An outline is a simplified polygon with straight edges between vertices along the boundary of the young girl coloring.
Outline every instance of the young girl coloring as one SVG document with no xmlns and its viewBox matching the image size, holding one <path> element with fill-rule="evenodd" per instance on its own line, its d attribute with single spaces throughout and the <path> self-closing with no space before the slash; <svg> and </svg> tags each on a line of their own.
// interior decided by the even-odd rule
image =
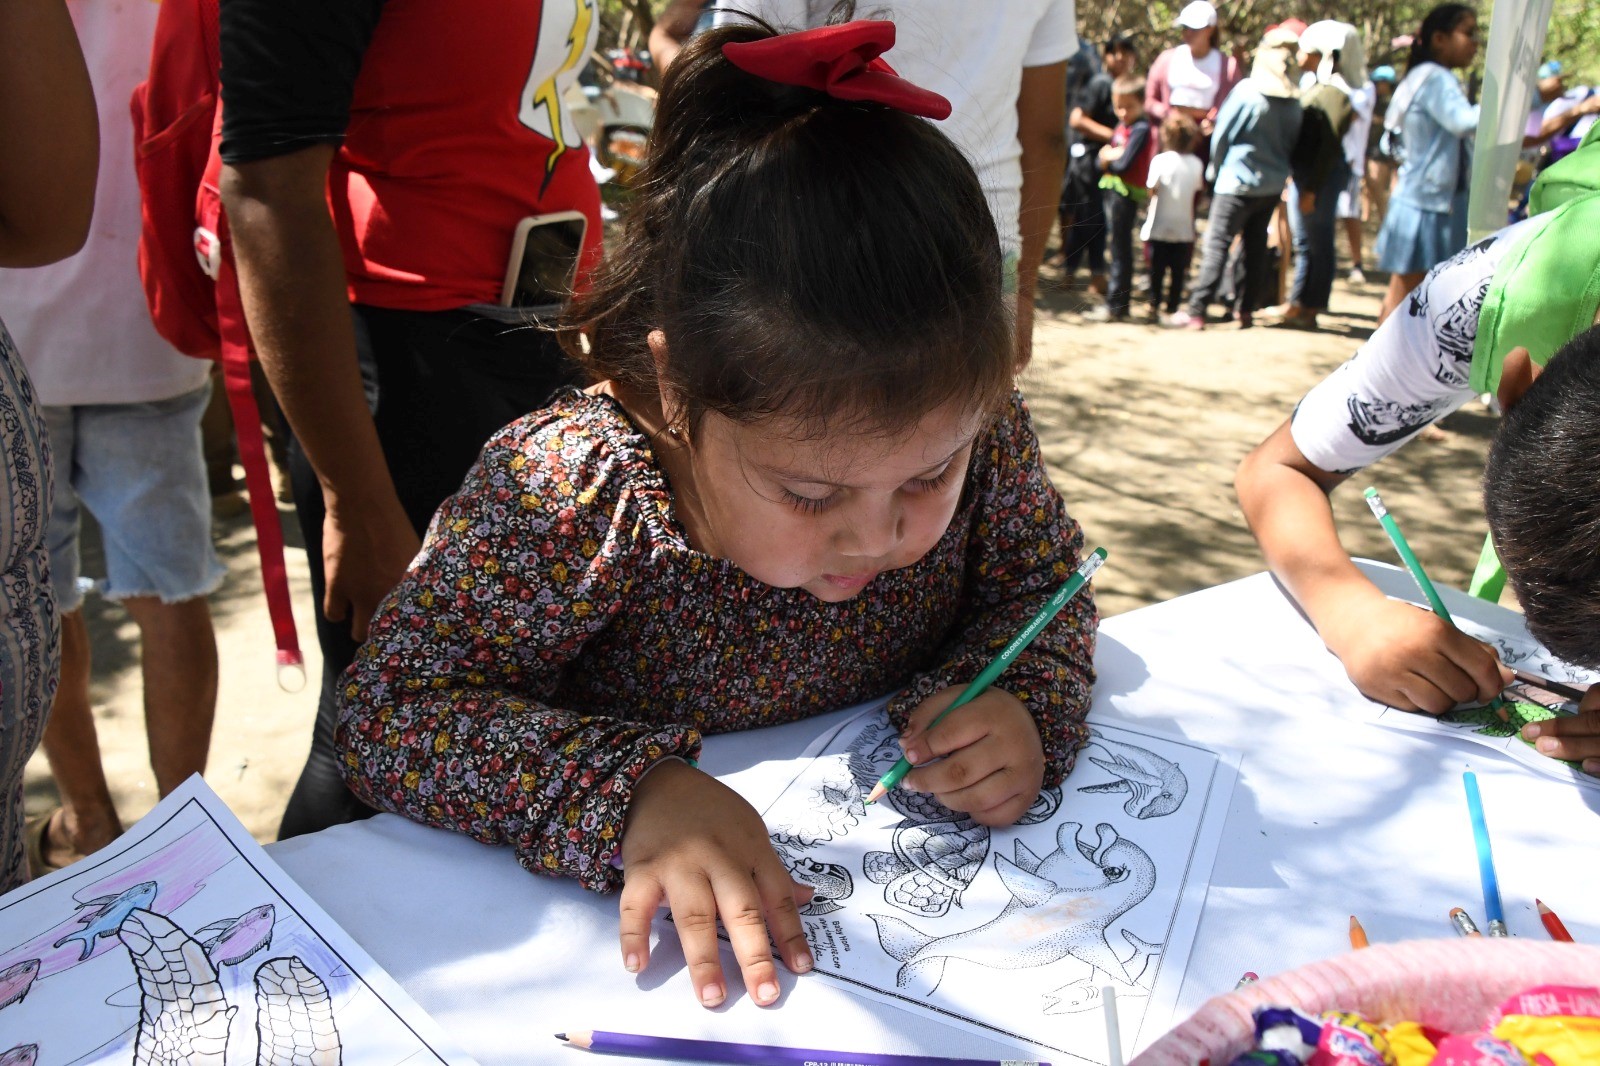
<svg viewBox="0 0 1600 1066">
<path fill-rule="evenodd" d="M 699 34 L 670 67 L 627 235 L 569 314 L 566 340 L 597 382 L 515 422 L 490 441 L 459 492 L 441 507 L 410 573 L 386 600 L 348 677 L 336 743 L 351 787 L 371 805 L 513 848 L 526 868 L 621 892 L 620 954 L 630 972 L 647 966 L 651 916 L 670 905 L 698 1000 L 711 1007 L 727 998 L 715 926 L 721 916 L 751 998 L 765 1006 L 779 998 L 769 935 L 792 972 L 813 966 L 795 905 L 810 895 L 774 853 L 758 813 L 695 764 L 702 734 L 792 721 L 885 694 L 913 771 L 903 782 L 988 825 L 1009 825 L 1072 765 L 1089 702 L 1095 611 L 1087 594 L 1073 600 L 994 687 L 932 728 L 926 727 L 1078 566 L 1082 537 L 1046 476 L 1029 414 L 1012 385 L 1012 340 L 995 229 L 971 166 L 931 122 L 949 107 L 875 59 L 893 43 L 894 25 L 870 20 L 782 36 L 745 24 Z"/>
</svg>

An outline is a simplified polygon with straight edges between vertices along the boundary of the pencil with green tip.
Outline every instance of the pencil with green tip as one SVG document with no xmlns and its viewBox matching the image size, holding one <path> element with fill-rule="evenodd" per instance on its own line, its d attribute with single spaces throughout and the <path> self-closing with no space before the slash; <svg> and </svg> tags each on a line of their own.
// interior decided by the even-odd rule
<svg viewBox="0 0 1600 1066">
<path fill-rule="evenodd" d="M 1001 652 L 927 728 L 931 729 L 952 711 L 968 703 L 989 688 L 1063 608 L 1089 581 L 1105 560 L 1107 553 L 1103 547 L 1098 547 L 1083 560 L 1080 566 Z M 902 756 L 879 780 L 866 799 L 867 804 L 874 803 L 891 789 L 897 786 L 913 766 Z"/>
<path fill-rule="evenodd" d="M 1438 592 L 1410 547 L 1393 516 L 1389 513 L 1375 487 L 1367 487 L 1363 494 L 1369 507 L 1382 526 L 1395 548 L 1405 566 L 1428 601 L 1434 613 L 1447 624 L 1455 627 L 1454 621 Z M 1497 710 L 1504 705 L 1498 694 L 1489 704 L 1490 708 Z"/>
</svg>

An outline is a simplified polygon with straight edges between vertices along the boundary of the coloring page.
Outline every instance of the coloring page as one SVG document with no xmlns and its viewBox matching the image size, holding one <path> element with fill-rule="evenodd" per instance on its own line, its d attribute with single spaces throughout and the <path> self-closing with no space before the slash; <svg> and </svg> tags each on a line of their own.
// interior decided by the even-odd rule
<svg viewBox="0 0 1600 1066">
<path fill-rule="evenodd" d="M 820 973 L 859 993 L 939 1015 L 943 1021 L 1046 1048 L 1074 1063 L 1108 1063 L 1101 988 L 1114 987 L 1121 1030 L 1134 1048 L 1162 1033 L 1170 1023 L 1236 775 L 1237 759 L 1183 741 L 1098 722 L 1063 787 L 1045 790 L 1017 826 L 993 830 L 942 806 L 933 796 L 896 788 L 871 807 L 863 799 L 900 755 L 896 732 L 880 709 L 847 720 L 793 762 L 791 782 L 763 814 L 775 848 L 797 878 L 817 891 L 801 912 Z"/>
<path fill-rule="evenodd" d="M 1511 635 L 1495 631 L 1466 618 L 1455 617 L 1455 625 L 1470 635 L 1494 647 L 1501 661 L 1513 669 L 1563 684 L 1586 685 L 1600 680 L 1600 673 L 1572 665 L 1555 657 L 1540 643 L 1524 631 Z"/>
<path fill-rule="evenodd" d="M 0 1062 L 7 1066 L 114 1064 L 118 1066 L 334 1066 L 346 1062 L 383 1066 L 470 1063 L 396 984 L 263 852 L 219 798 L 195 775 L 114 843 L 87 859 L 0 897 Z"/>
<path fill-rule="evenodd" d="M 1541 755 L 1520 734 L 1521 727 L 1530 721 L 1540 721 L 1576 713 L 1577 703 L 1564 695 L 1518 680 L 1504 692 L 1504 706 L 1499 711 L 1483 705 L 1456 708 L 1436 718 L 1430 715 L 1404 711 L 1375 702 L 1371 704 L 1374 724 L 1408 732 L 1455 737 L 1489 748 L 1515 760 L 1544 776 L 1590 788 L 1600 788 L 1600 779 L 1581 771 L 1578 764 Z"/>
</svg>

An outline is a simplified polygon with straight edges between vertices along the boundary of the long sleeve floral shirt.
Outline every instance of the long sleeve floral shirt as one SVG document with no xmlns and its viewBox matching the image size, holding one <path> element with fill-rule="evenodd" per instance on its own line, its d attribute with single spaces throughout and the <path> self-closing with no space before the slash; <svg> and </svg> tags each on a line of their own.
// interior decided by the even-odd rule
<svg viewBox="0 0 1600 1066">
<path fill-rule="evenodd" d="M 412 569 L 379 609 L 370 636 L 346 675 L 336 741 L 346 779 L 366 803 L 512 848 L 530 871 L 573 876 L 602 891 L 621 885 L 620 840 L 633 785 L 663 757 L 697 757 L 702 735 L 788 722 L 895 692 L 888 711 L 898 727 L 927 695 L 971 680 L 1025 624 L 1078 564 L 1083 537 L 1043 470 L 1038 441 L 1020 394 L 978 439 L 958 509 L 946 533 L 920 562 L 882 574 L 850 601 L 824 604 L 803 590 L 766 586 L 730 563 L 690 548 L 675 514 L 672 491 L 646 440 L 611 397 L 573 393 L 505 428 L 489 442 L 458 493 L 441 505 Z M 1086 736 L 1096 612 L 1088 589 L 1068 605 L 999 680 L 1031 710 L 1043 741 L 1047 785 L 1060 782 Z"/>
</svg>

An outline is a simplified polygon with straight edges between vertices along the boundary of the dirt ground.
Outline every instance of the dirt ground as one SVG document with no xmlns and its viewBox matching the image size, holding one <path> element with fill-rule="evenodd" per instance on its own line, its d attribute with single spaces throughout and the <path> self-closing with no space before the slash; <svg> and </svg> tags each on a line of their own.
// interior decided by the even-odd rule
<svg viewBox="0 0 1600 1066">
<path fill-rule="evenodd" d="M 1105 616 L 1127 611 L 1264 569 L 1233 495 L 1232 476 L 1240 458 L 1282 420 L 1308 388 L 1352 353 L 1373 327 L 1382 290 L 1377 283 L 1353 289 L 1340 280 L 1322 333 L 1220 325 L 1198 334 L 1141 324 L 1085 324 L 1085 300 L 1059 286 L 1059 276 L 1047 268 L 1041 283 L 1034 363 L 1023 381 L 1053 478 L 1092 545 L 1106 545 L 1111 557 L 1095 582 L 1098 602 Z M 275 680 L 273 647 L 248 517 L 236 514 L 217 520 L 216 537 L 229 577 L 212 599 L 221 665 L 219 704 L 207 780 L 260 840 L 271 840 L 305 755 L 315 711 L 314 682 L 294 694 L 280 690 Z M 1345 544 L 1353 553 L 1389 560 L 1393 551 L 1359 497 L 1363 484 L 1377 484 L 1434 579 L 1464 588 L 1485 534 L 1477 484 L 1493 418 L 1473 404 L 1450 419 L 1445 441 L 1418 440 L 1339 494 L 1335 502 Z M 86 605 L 94 658 L 93 695 L 105 769 L 125 825 L 141 817 L 157 800 L 144 743 L 136 628 L 123 610 L 91 595 Z M 309 583 L 292 516 L 284 511 L 293 594 L 312 681 L 320 669 L 309 614 Z M 29 812 L 48 809 L 57 799 L 44 758 L 37 754 L 27 769 L 26 788 Z M 84 572 L 98 573 L 91 534 Z"/>
</svg>

